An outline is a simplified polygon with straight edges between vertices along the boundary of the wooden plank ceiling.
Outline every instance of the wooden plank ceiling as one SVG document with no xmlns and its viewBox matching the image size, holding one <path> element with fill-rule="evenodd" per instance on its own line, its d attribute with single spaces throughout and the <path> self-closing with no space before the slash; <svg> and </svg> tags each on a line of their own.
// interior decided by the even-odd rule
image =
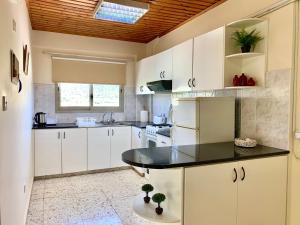
<svg viewBox="0 0 300 225">
<path fill-rule="evenodd" d="M 226 0 L 136 0 L 142 2 L 150 3 L 150 11 L 134 25 L 112 22 L 101 20 L 97 20 L 93 18 L 94 12 L 99 0 L 26 0 L 27 2 L 32 26 L 34 30 L 38 30 L 95 37 L 121 40 L 146 43 L 169 32 L 197 15 L 206 11 L 224 2 Z"/>
</svg>

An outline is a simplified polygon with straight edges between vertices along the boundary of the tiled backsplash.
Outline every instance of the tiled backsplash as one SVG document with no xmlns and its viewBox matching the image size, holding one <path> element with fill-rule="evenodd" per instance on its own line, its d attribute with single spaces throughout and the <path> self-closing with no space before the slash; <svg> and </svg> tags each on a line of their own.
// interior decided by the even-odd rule
<svg viewBox="0 0 300 225">
<path fill-rule="evenodd" d="M 288 149 L 289 141 L 289 115 L 290 107 L 291 85 L 291 70 L 290 69 L 273 71 L 266 74 L 266 88 L 259 88 L 251 90 L 243 90 L 238 93 L 241 98 L 241 136 L 246 137 L 251 137 L 257 139 L 259 143 L 269 146 L 285 149 Z"/>
<path fill-rule="evenodd" d="M 97 121 L 101 121 L 103 113 L 55 113 L 55 84 L 34 84 L 35 112 L 46 112 L 50 118 L 56 119 L 58 123 L 65 123 L 74 122 L 77 117 L 93 117 L 97 118 Z M 137 112 L 138 112 L 142 109 L 148 109 L 149 105 L 148 97 L 142 96 L 135 96 L 135 88 L 131 87 L 124 87 L 124 113 L 114 113 L 114 119 L 121 121 L 134 121 L 140 118 Z"/>
</svg>

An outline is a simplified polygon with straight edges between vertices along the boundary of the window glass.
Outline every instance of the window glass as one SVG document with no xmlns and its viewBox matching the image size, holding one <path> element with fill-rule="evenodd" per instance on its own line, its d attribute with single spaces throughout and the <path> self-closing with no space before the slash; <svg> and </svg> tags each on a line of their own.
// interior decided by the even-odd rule
<svg viewBox="0 0 300 225">
<path fill-rule="evenodd" d="M 93 106 L 96 107 L 119 107 L 120 105 L 120 86 L 118 85 L 109 85 L 97 84 L 93 84 Z"/>
<path fill-rule="evenodd" d="M 90 85 L 88 84 L 83 84 L 65 83 L 61 83 L 59 84 L 60 98 L 60 106 L 63 107 L 89 107 L 90 105 Z"/>
</svg>

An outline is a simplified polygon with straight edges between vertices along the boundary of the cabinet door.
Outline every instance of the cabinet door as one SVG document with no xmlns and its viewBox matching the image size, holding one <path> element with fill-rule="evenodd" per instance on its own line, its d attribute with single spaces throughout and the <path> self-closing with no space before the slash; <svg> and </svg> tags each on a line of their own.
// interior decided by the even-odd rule
<svg viewBox="0 0 300 225">
<path fill-rule="evenodd" d="M 237 198 L 237 182 L 233 182 L 237 175 L 234 171 L 238 163 L 223 163 L 225 164 L 220 164 L 187 168 L 185 170 L 184 211 L 184 225 L 236 225 Z"/>
<path fill-rule="evenodd" d="M 172 85 L 173 85 L 172 91 L 174 92 L 189 91 L 191 90 L 192 68 L 193 60 L 193 41 L 192 39 L 178 45 L 173 48 L 173 81 Z"/>
<path fill-rule="evenodd" d="M 194 47 L 193 70 L 193 80 L 194 90 L 202 90 L 223 89 L 224 59 L 224 26 L 215 30 L 195 38 L 194 41 Z"/>
<path fill-rule="evenodd" d="M 155 59 L 152 57 L 147 58 L 143 59 L 137 63 L 136 70 L 136 94 L 152 94 L 155 92 L 150 91 L 147 86 L 146 83 L 154 79 L 155 74 L 154 67 L 153 62 L 154 64 L 154 60 Z"/>
<path fill-rule="evenodd" d="M 239 167 L 238 198 L 238 225 L 285 225 L 286 212 L 287 176 L 287 156 L 275 157 L 243 161 L 239 162 Z M 244 169 L 245 173 L 243 172 L 242 168 Z"/>
<path fill-rule="evenodd" d="M 173 63 L 172 56 L 172 49 L 170 49 L 156 55 L 155 58 L 155 80 L 161 80 L 159 79 L 168 80 L 172 79 L 172 69 L 173 71 L 172 65 L 173 67 L 172 61 Z"/>
<path fill-rule="evenodd" d="M 102 127 L 104 128 L 89 128 L 88 131 L 88 170 L 92 170 L 108 168 L 110 167 L 110 128 L 106 127 Z"/>
<path fill-rule="evenodd" d="M 111 128 L 111 167 L 118 167 L 125 166 L 128 164 L 123 163 L 122 158 L 122 153 L 126 151 L 131 149 L 131 127 L 115 127 Z"/>
<path fill-rule="evenodd" d="M 142 141 L 141 137 L 142 129 L 136 127 L 132 127 L 132 138 L 131 136 L 132 140 L 131 147 L 133 149 L 142 148 Z"/>
<path fill-rule="evenodd" d="M 87 169 L 87 129 L 83 128 L 82 129 L 78 128 L 74 129 L 64 129 L 62 132 L 62 171 L 64 173 L 70 173 L 75 172 L 86 171 Z"/>
<path fill-rule="evenodd" d="M 35 130 L 35 176 L 43 176 L 48 175 L 61 174 L 62 171 L 61 166 L 61 131 L 56 129 L 49 129 L 45 130 Z"/>
</svg>

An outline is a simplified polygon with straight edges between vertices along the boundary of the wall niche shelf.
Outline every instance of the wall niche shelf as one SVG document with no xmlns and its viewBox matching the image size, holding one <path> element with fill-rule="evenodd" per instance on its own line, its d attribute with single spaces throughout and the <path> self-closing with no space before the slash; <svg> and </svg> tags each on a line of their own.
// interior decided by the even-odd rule
<svg viewBox="0 0 300 225">
<path fill-rule="evenodd" d="M 233 22 L 225 26 L 225 42 L 224 77 L 224 88 L 227 89 L 244 89 L 246 86 L 238 87 L 232 87 L 232 80 L 235 75 L 241 75 L 243 72 L 248 78 L 252 77 L 255 81 L 257 86 L 261 87 L 265 86 L 265 78 L 267 58 L 268 40 L 268 20 L 264 20 L 259 18 L 250 18 Z M 253 52 L 246 53 L 242 53 L 240 48 L 232 38 L 233 33 L 242 29 L 244 29 L 249 32 L 255 29 L 264 38 L 256 46 Z"/>
<path fill-rule="evenodd" d="M 172 214 L 166 209 L 165 209 L 163 205 L 162 206 L 164 210 L 163 214 L 161 215 L 157 215 L 155 211 L 155 209 L 157 206 L 158 205 L 151 202 L 149 204 L 145 204 L 143 200 L 143 197 L 145 196 L 139 195 L 134 199 L 133 206 L 133 211 L 139 216 L 145 219 L 146 220 L 153 222 L 162 223 L 179 223 L 180 221 L 180 219 Z"/>
<path fill-rule="evenodd" d="M 249 53 L 238 53 L 225 56 L 227 59 L 234 58 L 248 58 L 260 56 L 264 55 L 264 53 L 251 52 Z"/>
</svg>

